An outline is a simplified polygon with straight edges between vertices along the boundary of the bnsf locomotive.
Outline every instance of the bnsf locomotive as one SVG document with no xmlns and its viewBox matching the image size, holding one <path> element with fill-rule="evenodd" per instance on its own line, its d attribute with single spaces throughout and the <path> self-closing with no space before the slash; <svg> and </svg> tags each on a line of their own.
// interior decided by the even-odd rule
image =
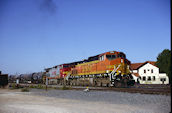
<svg viewBox="0 0 172 113">
<path fill-rule="evenodd" d="M 58 83 L 70 85 L 74 85 L 91 86 L 110 86 L 121 87 L 125 87 L 129 86 L 134 85 L 134 81 L 129 69 L 130 61 L 126 59 L 126 55 L 122 52 L 112 51 L 104 53 L 94 56 L 90 57 L 87 59 L 82 61 L 59 65 L 52 68 L 51 67 L 52 73 L 56 76 L 55 78 L 57 79 Z"/>
</svg>

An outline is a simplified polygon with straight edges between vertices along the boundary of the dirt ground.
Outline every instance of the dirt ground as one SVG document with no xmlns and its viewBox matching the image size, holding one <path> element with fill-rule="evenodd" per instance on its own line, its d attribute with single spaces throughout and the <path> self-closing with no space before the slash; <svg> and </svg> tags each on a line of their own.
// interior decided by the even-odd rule
<svg viewBox="0 0 172 113">
<path fill-rule="evenodd" d="M 121 103 L 110 103 L 106 101 L 85 101 L 81 99 L 73 99 L 60 97 L 60 98 L 32 94 L 32 92 L 22 92 L 19 90 L 0 89 L 0 113 L 166 113 L 166 111 L 163 111 L 155 105 L 151 106 L 151 104 L 147 105 L 148 104 L 141 105 L 137 105 Z M 47 93 L 49 92 L 43 91 L 41 92 L 43 93 Z M 93 98 L 95 97 L 91 97 L 89 98 Z"/>
</svg>

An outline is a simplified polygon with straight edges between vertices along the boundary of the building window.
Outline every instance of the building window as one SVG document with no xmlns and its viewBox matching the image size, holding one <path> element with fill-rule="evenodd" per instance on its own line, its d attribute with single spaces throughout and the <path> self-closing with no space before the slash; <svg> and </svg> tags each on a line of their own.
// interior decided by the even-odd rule
<svg viewBox="0 0 172 113">
<path fill-rule="evenodd" d="M 153 73 L 153 69 L 151 69 L 151 73 Z"/>
<path fill-rule="evenodd" d="M 162 78 L 159 80 L 163 81 L 166 81 L 166 78 Z"/>
<path fill-rule="evenodd" d="M 144 77 L 143 75 L 143 81 L 147 80 L 146 79 L 145 75 Z"/>
<path fill-rule="evenodd" d="M 141 77 L 138 78 L 141 80 Z"/>
<path fill-rule="evenodd" d="M 144 73 L 146 73 L 146 70 L 144 70 Z"/>
<path fill-rule="evenodd" d="M 160 79 L 162 82 L 163 85 L 166 80 L 166 78 L 162 78 Z"/>
<path fill-rule="evenodd" d="M 148 76 L 148 81 L 151 81 L 151 76 Z"/>
<path fill-rule="evenodd" d="M 153 76 L 153 81 L 155 81 L 155 76 Z"/>
</svg>

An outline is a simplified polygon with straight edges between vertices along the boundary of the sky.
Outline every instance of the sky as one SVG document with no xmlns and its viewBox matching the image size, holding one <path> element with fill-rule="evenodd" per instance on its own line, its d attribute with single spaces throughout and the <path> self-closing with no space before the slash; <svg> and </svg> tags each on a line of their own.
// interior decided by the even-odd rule
<svg viewBox="0 0 172 113">
<path fill-rule="evenodd" d="M 52 67 L 60 64 L 83 60 L 95 55 L 110 51 L 116 51 L 125 52 L 127 59 L 133 63 L 149 61 L 156 61 L 157 56 L 165 49 L 170 49 L 171 42 L 170 21 L 170 0 L 0 0 L 0 69 L 2 73 L 15 74 L 20 74 L 38 72 L 42 71 L 46 68 Z"/>
</svg>

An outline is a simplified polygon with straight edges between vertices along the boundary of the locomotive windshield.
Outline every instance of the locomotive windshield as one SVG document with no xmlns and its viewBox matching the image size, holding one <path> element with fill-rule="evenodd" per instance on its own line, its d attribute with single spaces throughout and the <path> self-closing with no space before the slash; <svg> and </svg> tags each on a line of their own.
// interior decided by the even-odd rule
<svg viewBox="0 0 172 113">
<path fill-rule="evenodd" d="M 106 57 L 108 60 L 112 60 L 116 58 L 124 58 L 125 59 L 126 58 L 125 54 L 121 53 L 117 55 L 106 55 Z"/>
<path fill-rule="evenodd" d="M 108 60 L 112 60 L 116 58 L 116 55 L 106 55 L 106 57 Z"/>
<path fill-rule="evenodd" d="M 125 54 L 121 53 L 118 55 L 118 57 L 126 59 L 124 58 L 126 58 Z"/>
<path fill-rule="evenodd" d="M 70 66 L 66 65 L 63 65 L 63 68 L 68 68 Z"/>
</svg>

